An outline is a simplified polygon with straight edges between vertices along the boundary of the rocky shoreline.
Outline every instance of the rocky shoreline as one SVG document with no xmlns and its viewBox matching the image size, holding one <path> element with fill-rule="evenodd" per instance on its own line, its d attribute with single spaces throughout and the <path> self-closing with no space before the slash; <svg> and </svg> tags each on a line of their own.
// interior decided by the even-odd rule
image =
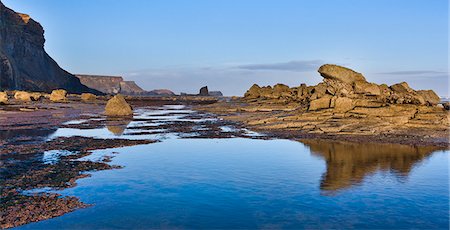
<svg viewBox="0 0 450 230">
<path fill-rule="evenodd" d="M 271 136 L 290 139 L 309 139 L 313 138 L 357 142 L 395 143 L 411 145 L 430 146 L 437 146 L 443 148 L 449 148 L 449 104 L 440 104 L 440 99 L 432 90 L 413 90 L 405 82 L 389 86 L 367 82 L 363 75 L 347 68 L 334 65 L 325 65 L 318 69 L 323 78 L 323 82 L 315 86 L 303 85 L 291 88 L 282 84 L 264 87 L 254 85 L 247 91 L 244 97 L 199 107 L 197 109 L 218 114 L 221 118 L 243 123 L 250 129 L 265 133 Z"/>
</svg>

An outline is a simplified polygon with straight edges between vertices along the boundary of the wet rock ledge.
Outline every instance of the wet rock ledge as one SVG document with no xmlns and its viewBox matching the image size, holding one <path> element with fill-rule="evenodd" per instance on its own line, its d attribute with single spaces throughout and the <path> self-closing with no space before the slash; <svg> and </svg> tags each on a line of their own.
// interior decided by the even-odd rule
<svg viewBox="0 0 450 230">
<path fill-rule="evenodd" d="M 405 82 L 389 86 L 385 84 L 380 85 L 368 82 L 362 74 L 341 66 L 327 64 L 321 67 L 318 71 L 323 78 L 322 82 L 314 86 L 308 86 L 304 84 L 291 88 L 283 84 L 261 87 L 255 84 L 245 93 L 244 98 L 235 98 L 231 100 L 197 108 L 222 115 L 226 119 L 243 122 L 251 128 L 285 138 L 312 138 L 335 139 L 354 141 L 381 142 L 420 145 L 432 145 L 448 148 L 449 120 L 448 104 L 441 104 L 440 99 L 433 90 L 414 90 Z"/>
</svg>

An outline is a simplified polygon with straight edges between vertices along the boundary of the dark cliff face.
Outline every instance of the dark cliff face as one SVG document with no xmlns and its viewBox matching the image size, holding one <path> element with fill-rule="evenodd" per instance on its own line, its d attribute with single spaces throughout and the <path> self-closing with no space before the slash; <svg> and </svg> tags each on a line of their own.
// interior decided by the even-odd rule
<svg viewBox="0 0 450 230">
<path fill-rule="evenodd" d="M 40 24 L 32 19 L 27 15 L 17 13 L 6 7 L 0 1 L 0 90 L 12 90 L 47 91 L 62 88 L 72 93 L 79 93 L 84 92 L 99 93 L 81 84 L 78 78 L 60 68 L 56 62 L 44 51 L 44 30 Z"/>
</svg>

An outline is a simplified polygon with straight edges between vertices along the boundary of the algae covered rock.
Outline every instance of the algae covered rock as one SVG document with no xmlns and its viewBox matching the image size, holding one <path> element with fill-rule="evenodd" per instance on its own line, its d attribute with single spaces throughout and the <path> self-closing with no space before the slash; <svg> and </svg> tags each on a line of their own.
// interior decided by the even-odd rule
<svg viewBox="0 0 450 230">
<path fill-rule="evenodd" d="M 133 115 L 133 111 L 131 106 L 127 103 L 123 96 L 119 94 L 110 99 L 107 103 L 107 104 L 105 108 L 105 115 L 110 116 L 131 116 Z"/>
<path fill-rule="evenodd" d="M 321 66 L 318 71 L 324 79 L 333 79 L 337 80 L 351 84 L 355 82 L 356 81 L 366 81 L 365 77 L 360 73 L 356 72 L 352 70 L 341 66 L 329 64 L 328 64 Z"/>
<path fill-rule="evenodd" d="M 50 95 L 50 100 L 54 102 L 59 102 L 66 101 L 67 99 L 67 91 L 62 89 L 58 89 L 60 90 L 53 90 L 51 94 Z"/>
</svg>

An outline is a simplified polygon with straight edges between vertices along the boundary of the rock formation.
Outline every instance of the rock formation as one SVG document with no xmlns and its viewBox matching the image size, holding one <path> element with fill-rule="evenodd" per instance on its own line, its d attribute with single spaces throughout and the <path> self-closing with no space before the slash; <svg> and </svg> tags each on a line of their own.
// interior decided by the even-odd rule
<svg viewBox="0 0 450 230">
<path fill-rule="evenodd" d="M 0 90 L 19 90 L 49 92 L 54 89 L 63 88 L 74 93 L 88 92 L 97 93 L 97 92 L 81 84 L 79 80 L 71 74 L 60 68 L 56 62 L 48 55 L 44 49 L 44 31 L 41 25 L 25 14 L 19 14 L 6 7 L 0 1 Z"/>
<path fill-rule="evenodd" d="M 207 86 L 205 86 L 201 88 L 199 92 L 199 96 L 209 96 L 209 91 Z"/>
<path fill-rule="evenodd" d="M 223 97 L 223 93 L 220 91 L 210 91 L 209 94 L 209 96 L 218 97 Z"/>
<path fill-rule="evenodd" d="M 151 96 L 173 96 L 176 94 L 170 90 L 166 89 L 157 89 L 155 90 L 149 91 L 147 94 Z"/>
<path fill-rule="evenodd" d="M 131 116 L 133 115 L 133 111 L 131 107 L 126 101 L 122 95 L 118 94 L 109 100 L 105 108 L 105 115 L 114 117 L 117 116 Z"/>
<path fill-rule="evenodd" d="M 6 92 L 0 92 L 0 104 L 7 104 L 9 100 L 8 95 Z"/>
<path fill-rule="evenodd" d="M 14 95 L 14 98 L 17 100 L 25 102 L 29 102 L 32 101 L 31 96 L 31 94 L 27 92 L 23 91 L 16 91 Z"/>
<path fill-rule="evenodd" d="M 50 97 L 49 99 L 53 102 L 62 102 L 67 100 L 66 95 L 67 97 L 67 91 L 62 89 L 58 89 L 60 90 L 53 90 L 51 94 L 50 93 Z"/>
<path fill-rule="evenodd" d="M 319 71 L 323 78 L 322 82 L 314 86 L 301 85 L 293 88 L 280 84 L 273 86 L 261 87 L 255 84 L 245 93 L 243 101 L 247 103 L 236 109 L 242 112 L 252 112 L 253 120 L 241 114 L 241 118 L 235 118 L 242 120 L 255 127 L 269 130 L 295 130 L 310 134 L 363 135 L 389 134 L 404 135 L 414 132 L 414 136 L 422 136 L 421 141 L 448 136 L 447 132 L 450 120 L 449 113 L 444 110 L 445 106 L 437 106 L 440 102 L 440 98 L 431 90 L 414 90 L 405 82 L 388 86 L 384 84 L 380 85 L 366 81 L 363 75 L 352 70 L 334 65 L 326 65 L 321 67 Z M 284 116 L 279 116 L 274 113 L 265 113 L 272 111 L 284 111 Z"/>
<path fill-rule="evenodd" d="M 333 108 L 342 111 L 348 111 L 356 107 L 378 108 L 393 105 L 410 104 L 414 105 L 435 106 L 440 102 L 440 98 L 431 90 L 422 90 L 416 91 L 410 88 L 408 84 L 404 82 L 390 86 L 384 85 L 378 85 L 374 83 L 367 82 L 363 75 L 347 68 L 334 65 L 325 65 L 319 68 L 319 72 L 324 79 L 322 82 L 315 86 L 307 86 L 303 84 L 301 86 L 292 88 L 282 84 L 278 84 L 273 87 L 261 87 L 255 84 L 245 93 L 244 98 L 248 100 L 270 100 L 286 102 L 298 102 L 308 106 L 309 111 Z"/>
</svg>

